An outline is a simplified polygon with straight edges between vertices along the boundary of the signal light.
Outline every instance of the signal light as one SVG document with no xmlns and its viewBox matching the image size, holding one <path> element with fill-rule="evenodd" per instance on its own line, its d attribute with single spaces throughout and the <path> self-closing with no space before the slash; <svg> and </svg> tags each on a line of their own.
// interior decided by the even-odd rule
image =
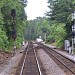
<svg viewBox="0 0 75 75">
<path fill-rule="evenodd" d="M 17 10 L 13 9 L 11 11 L 11 16 L 14 17 L 16 16 L 16 11 Z"/>
<path fill-rule="evenodd" d="M 16 31 L 14 29 L 12 32 L 12 37 L 15 41 L 16 37 Z"/>
<path fill-rule="evenodd" d="M 13 22 L 12 25 L 15 25 L 15 22 Z"/>
<path fill-rule="evenodd" d="M 75 36 L 75 32 L 72 32 L 72 38 L 74 38 Z"/>
</svg>

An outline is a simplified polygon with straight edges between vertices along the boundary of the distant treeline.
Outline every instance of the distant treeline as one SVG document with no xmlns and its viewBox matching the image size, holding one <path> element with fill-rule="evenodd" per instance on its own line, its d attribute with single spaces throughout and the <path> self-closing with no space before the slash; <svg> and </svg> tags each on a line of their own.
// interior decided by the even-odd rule
<svg viewBox="0 0 75 75">
<path fill-rule="evenodd" d="M 71 35 L 72 31 L 71 27 L 72 29 L 72 23 L 71 25 L 72 21 L 72 17 L 71 13 L 75 10 L 75 0 L 48 0 L 48 6 L 50 10 L 50 12 L 49 10 L 46 14 L 47 17 L 42 17 L 44 18 L 38 17 L 37 18 L 37 19 L 32 20 L 28 21 L 26 26 L 25 33 L 25 37 L 26 39 L 30 39 L 35 40 L 38 36 L 42 36 L 42 37 L 44 41 L 46 36 L 46 42 L 53 43 L 53 45 L 55 45 L 59 47 L 65 46 L 64 45 L 64 40 L 67 39 L 71 41 L 72 36 Z"/>
</svg>

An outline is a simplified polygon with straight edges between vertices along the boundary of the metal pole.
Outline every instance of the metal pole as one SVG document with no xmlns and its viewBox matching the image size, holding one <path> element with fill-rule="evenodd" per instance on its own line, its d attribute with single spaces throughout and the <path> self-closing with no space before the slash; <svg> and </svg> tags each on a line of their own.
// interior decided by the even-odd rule
<svg viewBox="0 0 75 75">
<path fill-rule="evenodd" d="M 15 22 L 16 10 L 14 9 L 12 9 L 11 12 L 12 19 L 13 31 L 12 37 L 14 41 L 14 47 L 13 51 L 15 55 L 16 51 L 15 53 L 16 48 L 16 42 L 15 44 L 16 40 L 15 42 L 16 36 L 16 31 L 15 26 Z"/>
<path fill-rule="evenodd" d="M 72 40 L 72 56 L 74 53 L 73 49 L 74 50 L 75 39 L 74 41 L 75 37 L 75 11 L 73 11 L 72 14 L 72 22 L 73 20 L 72 25 L 72 34 L 73 32 L 72 37 L 73 35 Z"/>
<path fill-rule="evenodd" d="M 73 48 L 74 50 L 73 45 L 73 37 L 72 40 L 72 56 L 73 54 Z"/>
<path fill-rule="evenodd" d="M 16 44 L 14 40 L 14 56 L 16 53 Z"/>
</svg>

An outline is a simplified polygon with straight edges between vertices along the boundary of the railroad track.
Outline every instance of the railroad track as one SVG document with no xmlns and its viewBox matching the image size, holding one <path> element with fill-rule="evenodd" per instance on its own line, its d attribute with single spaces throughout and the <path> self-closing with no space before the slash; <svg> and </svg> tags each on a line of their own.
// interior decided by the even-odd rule
<svg viewBox="0 0 75 75">
<path fill-rule="evenodd" d="M 64 68 L 67 68 L 69 72 L 71 72 L 72 75 L 75 75 L 75 62 L 72 61 L 60 54 L 51 48 L 48 47 L 44 45 L 40 44 L 40 45 L 47 54 L 51 57 L 51 56 L 59 62 L 64 66 L 66 67 Z"/>
<path fill-rule="evenodd" d="M 38 61 L 36 54 L 35 49 L 33 49 L 33 45 L 30 41 L 30 43 L 28 43 L 28 47 L 25 53 L 24 59 L 21 70 L 20 75 L 42 75 Z"/>
</svg>

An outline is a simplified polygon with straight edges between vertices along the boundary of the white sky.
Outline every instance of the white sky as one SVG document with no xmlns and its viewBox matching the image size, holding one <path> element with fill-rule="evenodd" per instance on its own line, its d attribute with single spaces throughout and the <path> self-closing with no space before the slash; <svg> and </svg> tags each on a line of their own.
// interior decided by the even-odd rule
<svg viewBox="0 0 75 75">
<path fill-rule="evenodd" d="M 37 17 L 41 17 L 45 16 L 46 11 L 48 11 L 48 7 L 46 6 L 48 6 L 47 1 L 49 0 L 26 0 L 28 1 L 27 8 L 26 6 L 25 10 L 27 14 L 27 19 L 29 20 L 33 19 L 32 20 L 36 18 Z"/>
</svg>

